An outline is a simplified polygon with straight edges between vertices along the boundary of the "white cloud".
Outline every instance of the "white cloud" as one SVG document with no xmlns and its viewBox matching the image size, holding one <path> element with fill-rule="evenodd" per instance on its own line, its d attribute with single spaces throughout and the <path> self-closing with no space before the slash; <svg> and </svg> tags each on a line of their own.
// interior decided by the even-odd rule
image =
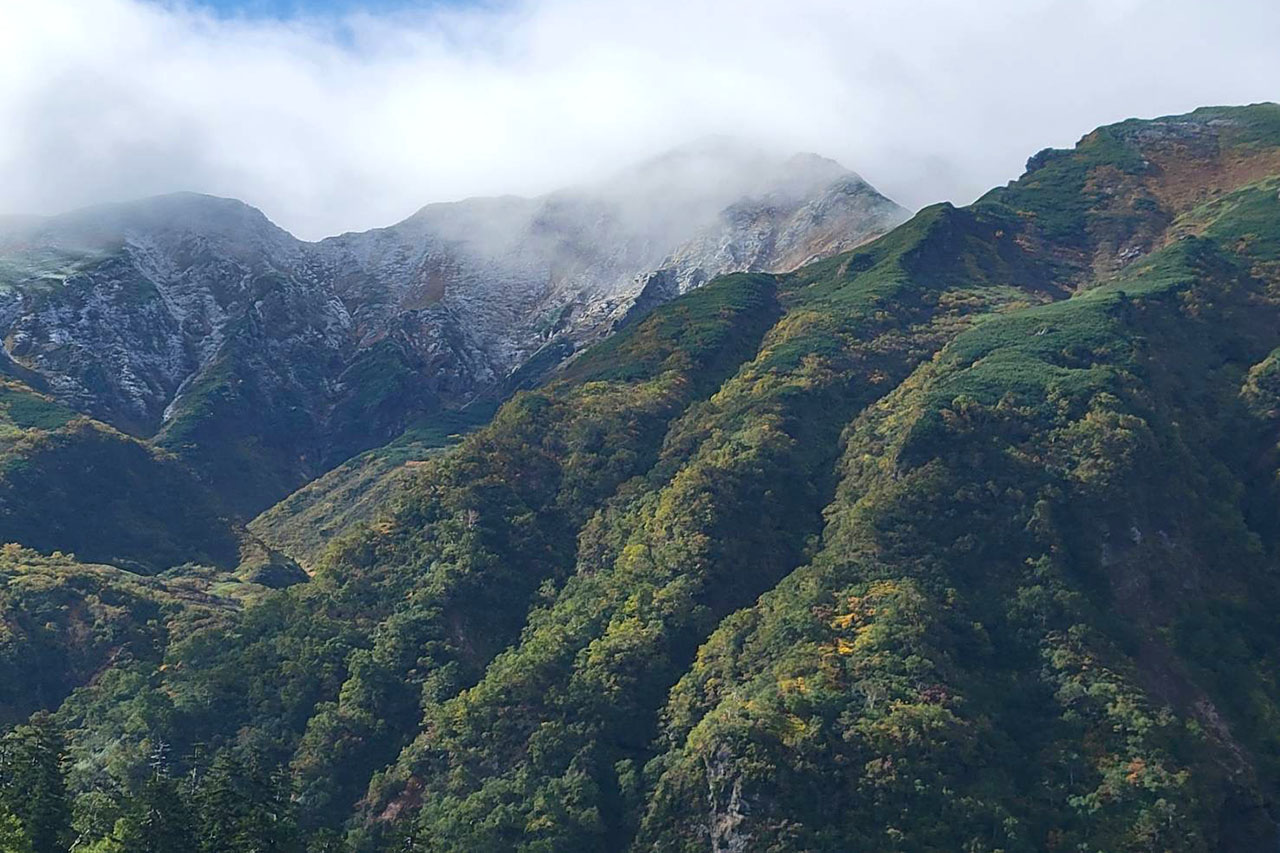
<svg viewBox="0 0 1280 853">
<path fill-rule="evenodd" d="M 1026 156 L 1046 145 L 1068 145 L 1093 126 L 1131 116 L 1179 112 L 1207 103 L 1237 103 L 1280 98 L 1280 5 L 1268 0 L 966 0 L 531 0 L 484 7 L 425 7 L 419 12 L 286 21 L 214 17 L 194 6 L 135 0 L 0 0 L 0 212 L 51 212 L 88 203 L 187 189 L 243 198 L 303 237 L 389 224 L 429 201 L 503 192 L 532 193 L 588 178 L 708 133 L 727 133 L 838 158 L 909 207 L 944 198 L 962 202 L 1017 175 Z"/>
</svg>

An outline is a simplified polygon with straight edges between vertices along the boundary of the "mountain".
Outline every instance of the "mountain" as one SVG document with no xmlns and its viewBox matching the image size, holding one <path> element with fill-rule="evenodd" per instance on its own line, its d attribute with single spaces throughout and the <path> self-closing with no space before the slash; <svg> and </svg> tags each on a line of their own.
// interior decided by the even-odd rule
<svg viewBox="0 0 1280 853">
<path fill-rule="evenodd" d="M 1280 835 L 1280 500 L 1280 104 L 1257 104 L 1099 127 L 1070 150 L 1034 154 L 1024 175 L 965 208 L 935 204 L 878 239 L 792 271 L 724 275 L 635 317 L 605 311 L 617 331 L 581 350 L 448 447 L 410 447 L 413 438 L 352 461 L 254 523 L 306 548 L 313 577 L 270 593 L 238 588 L 210 610 L 185 609 L 167 587 L 133 594 L 163 601 L 162 630 L 121 637 L 93 678 L 67 662 L 77 634 L 51 619 L 49 716 L 36 715 L 0 739 L 0 821 L 73 833 L 113 851 L 172 834 L 175 849 L 381 851 L 1270 850 Z M 70 613 L 112 589 L 64 583 L 50 599 Z M 7 639 L 41 598 L 0 599 Z M 309 550 L 306 530 L 336 534 L 324 553 Z M 39 577 L 38 557 L 16 549 L 23 575 Z M 70 577 L 106 577 L 97 568 L 61 567 Z"/>
<path fill-rule="evenodd" d="M 634 316 L 725 271 L 785 269 L 878 236 L 907 214 L 839 164 L 810 155 L 782 159 L 716 138 L 668 154 L 596 186 L 530 199 L 507 197 L 431 205 L 397 226 L 305 244 L 272 224 L 260 212 L 233 200 L 182 194 L 8 224 L 0 229 L 0 321 L 8 372 L 79 411 L 175 454 L 198 473 L 237 516 L 248 517 L 358 452 L 386 443 L 413 425 L 507 393 L 509 376 L 527 384 L 622 319 Z M 644 280 L 672 278 L 659 295 Z"/>
</svg>

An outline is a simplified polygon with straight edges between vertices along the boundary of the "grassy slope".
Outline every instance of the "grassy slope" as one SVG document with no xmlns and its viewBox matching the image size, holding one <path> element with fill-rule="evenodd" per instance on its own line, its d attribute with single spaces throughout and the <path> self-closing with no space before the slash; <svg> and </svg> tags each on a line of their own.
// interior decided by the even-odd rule
<svg viewBox="0 0 1280 853">
<path fill-rule="evenodd" d="M 392 503 L 395 497 L 427 459 L 452 445 L 492 416 L 492 408 L 482 407 L 481 413 L 444 411 L 425 419 L 392 443 L 356 456 L 326 473 L 260 514 L 248 524 L 248 529 L 264 542 L 295 560 L 308 569 L 315 569 L 334 540 L 364 524 L 370 523 Z"/>
<path fill-rule="evenodd" d="M 308 484 L 255 518 L 248 526 L 251 531 L 273 547 L 287 554 L 307 568 L 314 568 L 335 537 L 373 519 L 412 475 L 413 469 L 430 454 L 430 450 L 414 441 L 365 452 L 342 464 Z"/>
</svg>

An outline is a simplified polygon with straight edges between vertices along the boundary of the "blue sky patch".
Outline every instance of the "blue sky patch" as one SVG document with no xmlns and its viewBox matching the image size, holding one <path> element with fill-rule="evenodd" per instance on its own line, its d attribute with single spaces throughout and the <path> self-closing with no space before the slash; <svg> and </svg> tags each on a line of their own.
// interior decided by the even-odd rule
<svg viewBox="0 0 1280 853">
<path fill-rule="evenodd" d="M 339 15 L 362 11 L 374 13 L 422 9 L 434 7 L 470 5 L 468 0 L 196 0 L 197 4 L 211 8 L 222 14 L 261 17 L 288 18 L 319 15 Z"/>
</svg>

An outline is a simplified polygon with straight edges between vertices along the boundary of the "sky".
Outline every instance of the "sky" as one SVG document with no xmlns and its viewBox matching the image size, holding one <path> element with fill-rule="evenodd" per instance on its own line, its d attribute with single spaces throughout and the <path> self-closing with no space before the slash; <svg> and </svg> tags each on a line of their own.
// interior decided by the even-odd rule
<svg viewBox="0 0 1280 853">
<path fill-rule="evenodd" d="M 839 160 L 908 208 L 942 200 L 964 203 L 1018 176 L 1027 157 L 1041 148 L 1070 146 L 1092 127 L 1126 118 L 1181 113 L 1199 105 L 1280 100 L 1280 3 L 1268 0 L 429 0 L 0 0 L 0 213 L 50 213 L 101 202 L 187 189 L 243 199 L 304 239 L 391 224 L 429 202 L 503 193 L 533 194 L 600 178 L 639 160 L 710 134 L 729 134 L 780 150 L 816 152 Z"/>
<path fill-rule="evenodd" d="M 222 16 L 245 16 L 287 19 L 319 15 L 342 15 L 358 12 L 382 13 L 400 11 L 428 6 L 468 5 L 472 0 L 433 0 L 432 4 L 418 0 L 199 0 L 191 5 L 202 6 Z"/>
</svg>

